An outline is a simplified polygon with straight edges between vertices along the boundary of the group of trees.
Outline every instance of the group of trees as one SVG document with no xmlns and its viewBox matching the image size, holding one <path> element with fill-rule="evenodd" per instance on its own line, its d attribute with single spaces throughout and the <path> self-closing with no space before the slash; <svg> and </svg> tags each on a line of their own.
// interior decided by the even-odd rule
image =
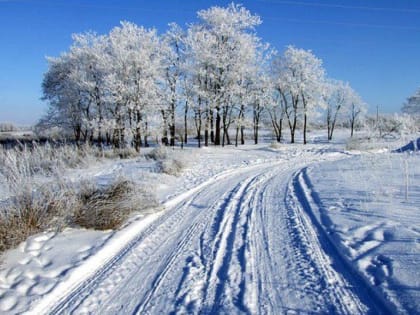
<svg viewBox="0 0 420 315">
<path fill-rule="evenodd" d="M 249 128 L 253 129 L 254 142 L 258 142 L 259 128 L 264 118 L 269 120 L 278 141 L 282 140 L 282 131 L 285 124 L 289 129 L 291 142 L 295 142 L 295 131 L 301 127 L 305 144 L 308 121 L 318 119 L 322 112 L 330 140 L 340 119 L 347 119 L 353 131 L 356 121 L 365 111 L 365 104 L 348 83 L 327 78 L 321 60 L 310 51 L 289 46 L 280 56 L 257 36 L 255 29 L 261 22 L 260 17 L 252 14 L 241 5 L 232 4 L 225 8 L 216 6 L 198 12 L 199 22 L 184 29 L 172 23 L 166 33 L 160 35 L 153 29 L 146 29 L 129 22 L 123 22 L 105 35 L 90 33 L 73 35 L 73 43 L 68 51 L 55 58 L 48 58 L 49 67 L 42 84 L 43 97 L 49 104 L 49 111 L 39 123 L 40 127 L 60 126 L 64 132 L 72 133 L 76 141 L 95 141 L 121 148 L 129 144 L 139 150 L 142 145 L 147 145 L 149 135 L 154 134 L 168 144 L 174 145 L 177 135 L 185 143 L 192 123 L 198 143 L 221 145 L 244 143 L 244 129 Z"/>
</svg>

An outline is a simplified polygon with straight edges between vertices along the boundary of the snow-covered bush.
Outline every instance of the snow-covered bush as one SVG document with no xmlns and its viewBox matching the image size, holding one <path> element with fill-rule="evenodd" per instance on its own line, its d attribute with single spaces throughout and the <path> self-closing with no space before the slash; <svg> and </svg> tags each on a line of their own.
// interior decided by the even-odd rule
<svg viewBox="0 0 420 315">
<path fill-rule="evenodd" d="M 119 178 L 108 187 L 99 187 L 95 185 L 83 185 L 79 188 L 63 181 L 62 177 L 63 169 L 77 167 L 88 164 L 92 160 L 105 155 L 99 148 L 87 145 L 78 147 L 71 145 L 58 146 L 48 145 L 41 146 L 34 144 L 30 147 L 26 146 L 7 150 L 0 149 L 0 177 L 3 182 L 6 193 L 10 197 L 0 203 L 0 252 L 17 245 L 31 235 L 49 229 L 59 230 L 66 226 L 74 223 L 88 228 L 105 229 L 118 227 L 133 210 L 140 210 L 152 207 L 156 204 L 155 195 L 150 189 L 136 186 L 130 181 Z"/>
<path fill-rule="evenodd" d="M 270 148 L 276 150 L 277 150 L 281 149 L 281 145 L 282 147 L 281 143 L 277 142 L 273 142 L 270 144 Z"/>
<path fill-rule="evenodd" d="M 349 139 L 346 144 L 346 150 L 352 151 L 354 150 L 358 151 L 362 151 L 371 150 L 375 148 L 375 145 L 371 138 L 354 137 Z"/>
<path fill-rule="evenodd" d="M 167 159 L 169 154 L 168 155 L 168 150 L 166 147 L 162 146 L 159 146 L 155 148 L 147 154 L 146 153 L 146 157 L 157 161 Z"/>
<path fill-rule="evenodd" d="M 184 156 L 179 152 L 175 153 L 175 151 L 171 151 L 165 147 L 161 146 L 154 149 L 145 156 L 158 162 L 158 170 L 163 173 L 176 176 L 180 174 L 182 170 L 185 166 L 187 164 Z"/>
<path fill-rule="evenodd" d="M 159 161 L 159 170 L 163 173 L 176 176 L 179 175 L 185 166 L 185 162 L 178 158 L 167 158 L 167 159 Z"/>
<path fill-rule="evenodd" d="M 92 182 L 86 182 L 81 186 L 79 194 L 80 206 L 74 213 L 74 222 L 82 227 L 102 230 L 119 228 L 132 212 L 144 210 L 156 206 L 157 202 L 152 192 L 148 188 L 136 186 L 133 182 L 122 177 L 120 177 L 108 186 L 104 187 L 100 187 L 96 184 Z"/>
<path fill-rule="evenodd" d="M 47 230 L 60 230 L 67 226 L 77 225 L 82 227 L 102 230 L 119 228 L 133 211 L 142 211 L 155 207 L 157 203 L 154 192 L 148 187 L 136 186 L 133 182 L 119 176 L 114 182 L 106 186 L 99 186 L 93 182 L 86 182 L 77 188 L 71 185 L 56 181 L 41 185 L 34 182 L 23 186 L 20 190 L 16 190 L 13 196 L 0 204 L 0 252 L 15 247 L 31 235 Z"/>
<path fill-rule="evenodd" d="M 47 229 L 59 230 L 69 223 L 71 212 L 78 206 L 79 202 L 73 189 L 60 183 L 51 183 L 43 185 L 26 185 L 11 198 L 0 205 L 0 252 L 16 246 L 21 242 L 31 235 L 35 234 Z"/>
</svg>

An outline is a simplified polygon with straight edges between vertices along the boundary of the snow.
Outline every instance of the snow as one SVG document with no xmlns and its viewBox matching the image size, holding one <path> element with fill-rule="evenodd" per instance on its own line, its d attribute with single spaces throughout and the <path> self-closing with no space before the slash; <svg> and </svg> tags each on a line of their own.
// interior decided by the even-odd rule
<svg viewBox="0 0 420 315">
<path fill-rule="evenodd" d="M 318 204 L 314 209 L 328 232 L 339 246 L 341 252 L 372 286 L 396 306 L 397 314 L 414 314 L 420 309 L 420 278 L 418 268 L 420 261 L 419 230 L 420 222 L 419 210 L 420 198 L 420 154 L 412 154 L 382 153 L 357 156 L 338 162 L 320 164 L 306 171 L 307 179 L 311 187 L 311 193 L 317 196 Z"/>
<path fill-rule="evenodd" d="M 354 153 L 345 151 L 342 142 L 330 143 L 320 143 L 271 146 L 267 144 L 219 148 L 177 148 L 171 153 L 188 163 L 181 176 L 177 177 L 156 173 L 156 161 L 143 158 L 103 162 L 85 169 L 68 171 L 64 176 L 75 183 L 89 177 L 105 184 L 118 175 L 125 175 L 140 184 L 147 183 L 156 190 L 162 206 L 152 212 L 135 215 L 121 230 L 100 232 L 69 228 L 62 232 L 46 232 L 31 237 L 17 248 L 5 253 L 0 271 L 0 312 L 6 314 L 25 313 L 35 314 L 54 313 L 192 313 L 335 313 L 344 314 L 387 313 L 415 314 L 420 307 L 418 266 L 420 261 L 419 240 L 420 169 L 418 153 L 391 153 L 387 150 Z M 311 139 L 324 139 L 319 135 L 313 134 Z"/>
<path fill-rule="evenodd" d="M 95 257 L 94 255 L 104 244 L 112 234 L 111 232 L 105 232 L 91 231 L 76 229 L 67 229 L 61 233 L 45 232 L 31 237 L 24 242 L 16 249 L 9 251 L 4 258 L 0 273 L 0 312 L 19 313 L 28 309 L 29 305 L 40 297 L 50 292 L 60 284 L 68 281 L 70 274 L 73 275 L 70 271 L 84 262 L 89 257 Z"/>
</svg>

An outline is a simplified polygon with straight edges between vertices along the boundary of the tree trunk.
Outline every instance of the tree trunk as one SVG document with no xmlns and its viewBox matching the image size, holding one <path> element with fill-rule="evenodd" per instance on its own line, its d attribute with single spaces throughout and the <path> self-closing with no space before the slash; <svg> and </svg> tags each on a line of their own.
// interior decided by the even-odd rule
<svg viewBox="0 0 420 315">
<path fill-rule="evenodd" d="M 137 111 L 136 116 L 136 131 L 134 139 L 135 147 L 135 148 L 137 152 L 140 152 L 141 142 L 141 127 L 140 129 L 141 116 L 140 111 Z"/>
<path fill-rule="evenodd" d="M 291 135 L 291 143 L 295 143 L 295 132 L 297 124 L 297 118 L 296 113 L 293 120 L 293 124 L 292 124 L 290 129 Z"/>
<path fill-rule="evenodd" d="M 239 132 L 240 129 L 239 124 L 236 128 L 235 141 L 235 147 L 236 147 L 238 146 Z"/>
<path fill-rule="evenodd" d="M 259 105 L 254 105 L 253 116 L 253 129 L 254 143 L 257 144 L 258 144 L 258 140 L 259 122 Z M 258 107 L 255 107 L 256 106 Z"/>
<path fill-rule="evenodd" d="M 331 111 L 329 107 L 327 110 L 327 117 L 326 115 L 327 121 L 327 136 L 328 140 L 331 140 Z"/>
<path fill-rule="evenodd" d="M 220 145 L 221 143 L 220 139 L 221 127 L 221 123 L 220 108 L 218 107 L 216 107 L 216 118 L 215 129 L 214 144 L 216 145 Z"/>
<path fill-rule="evenodd" d="M 215 143 L 215 139 L 214 124 L 214 118 L 213 111 L 210 110 L 209 116 L 210 126 L 210 141 L 213 143 Z"/>
<path fill-rule="evenodd" d="M 162 144 L 164 144 L 166 147 L 169 143 L 168 138 L 167 122 L 167 119 L 166 114 L 164 110 L 161 110 L 162 117 L 163 121 L 163 125 L 162 140 L 161 138 Z"/>
<path fill-rule="evenodd" d="M 172 100 L 171 105 L 171 112 L 170 135 L 170 146 L 175 146 L 175 136 L 176 132 L 175 128 L 175 100 Z"/>
<path fill-rule="evenodd" d="M 145 125 L 144 140 L 144 145 L 145 147 L 149 147 L 148 140 L 148 123 L 149 122 L 145 121 Z"/>
<path fill-rule="evenodd" d="M 188 108 L 188 102 L 185 103 L 184 118 L 184 143 L 187 144 L 188 140 L 188 133 L 187 124 Z"/>
</svg>

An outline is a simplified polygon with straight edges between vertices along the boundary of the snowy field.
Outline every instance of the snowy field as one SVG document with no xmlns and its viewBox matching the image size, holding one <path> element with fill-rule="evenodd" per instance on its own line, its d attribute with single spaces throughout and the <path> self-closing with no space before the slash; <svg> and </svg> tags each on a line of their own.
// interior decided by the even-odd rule
<svg viewBox="0 0 420 315">
<path fill-rule="evenodd" d="M 72 182 L 92 177 L 101 184 L 121 174 L 139 183 L 148 182 L 162 203 L 153 211 L 136 215 L 120 230 L 99 232 L 69 228 L 59 234 L 53 231 L 36 235 L 4 255 L 0 273 L 0 312 L 6 314 L 28 312 L 34 314 L 54 313 L 149 314 L 214 314 L 303 314 L 326 313 L 349 314 L 383 313 L 416 314 L 420 306 L 418 266 L 420 262 L 419 233 L 420 174 L 418 153 L 390 153 L 388 149 L 365 152 L 346 151 L 344 141 L 333 144 L 322 143 L 321 137 L 312 137 L 319 143 L 273 146 L 267 144 L 220 148 L 197 148 L 174 149 L 173 154 L 183 159 L 187 166 L 178 177 L 157 173 L 155 162 L 141 157 L 129 160 L 108 161 L 92 165 L 86 169 L 67 171 L 64 176 Z M 389 148 L 397 148 L 400 144 L 389 144 Z"/>
<path fill-rule="evenodd" d="M 360 272 L 369 284 L 396 307 L 397 313 L 416 314 L 420 309 L 420 273 L 419 269 L 420 259 L 420 166 L 420 154 L 411 154 L 384 153 L 380 154 L 366 154 L 355 156 L 345 160 L 321 164 L 311 168 L 304 169 L 300 174 L 300 184 L 312 193 L 310 197 L 316 205 L 312 208 L 333 242 L 337 244 L 340 251 L 356 271 Z"/>
</svg>

